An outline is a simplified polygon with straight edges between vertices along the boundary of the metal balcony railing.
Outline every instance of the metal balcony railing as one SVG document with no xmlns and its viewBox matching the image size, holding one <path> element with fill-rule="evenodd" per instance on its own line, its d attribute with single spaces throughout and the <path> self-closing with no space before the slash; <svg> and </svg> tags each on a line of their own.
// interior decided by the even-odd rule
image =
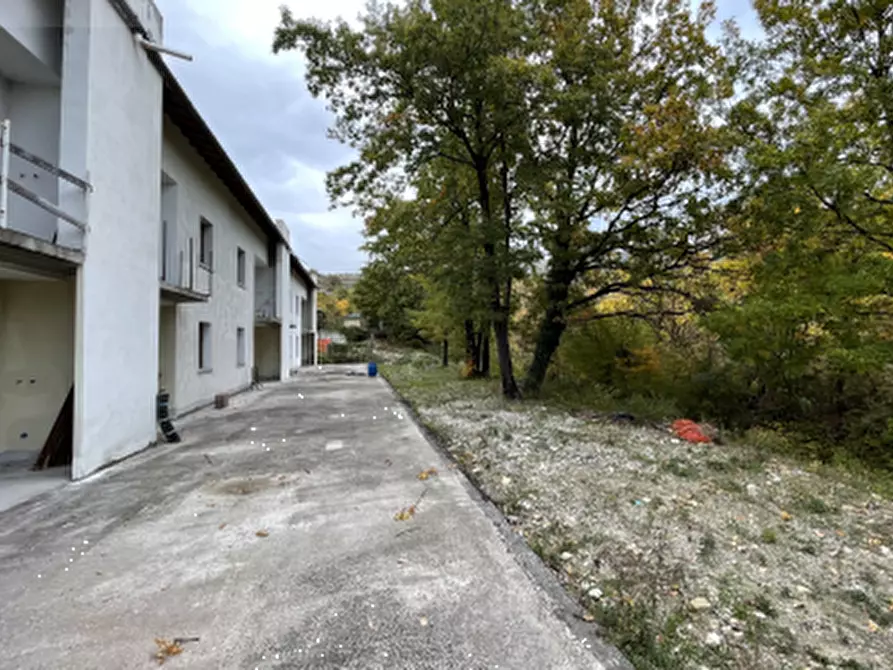
<svg viewBox="0 0 893 670">
<path fill-rule="evenodd" d="M 83 231 L 87 230 L 87 223 L 64 211 L 55 204 L 29 190 L 10 177 L 10 157 L 15 156 L 56 177 L 76 186 L 86 193 L 92 192 L 93 188 L 88 182 L 25 150 L 11 141 L 11 123 L 8 119 L 0 121 L 0 228 L 8 228 L 9 194 L 12 193 L 26 200 Z"/>
<path fill-rule="evenodd" d="M 160 276 L 162 284 L 172 287 L 183 289 L 205 296 L 210 296 L 212 289 L 212 270 L 204 265 L 196 261 L 193 239 L 189 238 L 187 248 L 174 248 L 166 235 L 167 227 L 163 221 Z"/>
</svg>

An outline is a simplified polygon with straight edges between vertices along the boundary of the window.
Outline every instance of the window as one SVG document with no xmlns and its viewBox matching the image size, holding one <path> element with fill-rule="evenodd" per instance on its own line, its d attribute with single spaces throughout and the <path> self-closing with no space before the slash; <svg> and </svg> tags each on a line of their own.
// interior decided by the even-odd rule
<svg viewBox="0 0 893 670">
<path fill-rule="evenodd" d="M 213 225 L 205 219 L 201 219 L 199 249 L 199 263 L 208 269 L 213 268 Z"/>
<path fill-rule="evenodd" d="M 208 322 L 199 322 L 199 370 L 203 372 L 207 372 L 211 370 L 211 324 Z"/>
<path fill-rule="evenodd" d="M 246 363 L 246 352 L 245 329 L 240 326 L 237 330 L 237 367 L 244 367 Z"/>
<path fill-rule="evenodd" d="M 237 248 L 237 285 L 244 288 L 246 280 L 246 255 L 244 250 L 240 248 Z"/>
</svg>

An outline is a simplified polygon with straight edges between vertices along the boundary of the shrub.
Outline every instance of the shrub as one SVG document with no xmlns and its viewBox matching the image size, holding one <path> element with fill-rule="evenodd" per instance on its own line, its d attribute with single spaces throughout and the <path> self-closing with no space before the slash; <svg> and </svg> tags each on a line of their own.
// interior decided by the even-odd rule
<svg viewBox="0 0 893 670">
<path fill-rule="evenodd" d="M 345 337 L 349 343 L 354 343 L 363 342 L 369 339 L 370 335 L 369 331 L 363 328 L 355 326 L 344 327 L 342 331 Z"/>
</svg>

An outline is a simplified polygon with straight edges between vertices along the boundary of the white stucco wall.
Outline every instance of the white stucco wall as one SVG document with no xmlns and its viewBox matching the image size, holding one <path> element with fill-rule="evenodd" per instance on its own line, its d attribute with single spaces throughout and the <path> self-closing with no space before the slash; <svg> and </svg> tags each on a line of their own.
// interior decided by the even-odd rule
<svg viewBox="0 0 893 670">
<path fill-rule="evenodd" d="M 290 370 L 295 370 L 301 366 L 302 346 L 302 336 L 304 329 L 302 314 L 306 308 L 308 297 L 308 289 L 295 273 L 291 273 L 289 285 L 289 316 L 288 323 L 290 343 L 288 352 Z"/>
<path fill-rule="evenodd" d="M 42 447 L 69 391 L 73 381 L 74 333 L 74 281 L 0 281 L 0 451 L 33 451 L 35 459 Z"/>
<path fill-rule="evenodd" d="M 78 271 L 75 364 L 76 391 L 73 477 L 81 477 L 103 465 L 147 446 L 156 438 L 155 405 L 158 380 L 159 301 L 158 266 L 161 155 L 162 79 L 107 0 L 67 0 L 63 72 L 63 117 L 60 147 L 62 165 L 77 174 L 88 175 L 95 190 L 89 197 L 85 263 Z"/>
<path fill-rule="evenodd" d="M 291 298 L 290 285 L 290 247 L 284 242 L 278 242 L 277 247 L 276 288 L 277 301 L 283 325 L 280 331 L 280 339 L 279 380 L 285 380 L 289 378 L 291 369 L 289 357 L 291 333 L 287 325 L 290 312 L 289 303 Z"/>
<path fill-rule="evenodd" d="M 202 216 L 213 225 L 213 268 L 211 297 L 206 303 L 181 304 L 177 309 L 177 320 L 175 381 L 172 400 L 174 413 L 183 413 L 212 402 L 215 394 L 240 390 L 250 385 L 252 363 L 254 359 L 254 333 L 255 263 L 266 256 L 266 237 L 172 123 L 166 121 L 164 127 L 163 171 L 177 182 L 177 227 L 181 239 L 194 238 L 197 255 L 200 223 Z M 199 371 L 198 336 L 200 322 L 211 323 L 211 371 Z M 237 248 L 246 251 L 245 288 L 237 285 Z M 245 366 L 237 366 L 237 330 L 245 328 L 246 357 Z"/>
<path fill-rule="evenodd" d="M 60 37 L 64 0 L 1 0 L 0 5 L 0 25 L 6 31 L 32 55 L 51 70 L 58 72 L 61 58 Z"/>
<path fill-rule="evenodd" d="M 13 83 L 8 88 L 6 99 L 7 116 L 11 124 L 11 138 L 16 145 L 56 165 L 59 159 L 60 115 L 60 91 L 59 87 Z M 57 219 L 51 214 L 15 194 L 11 194 L 9 200 L 9 227 L 45 240 L 52 240 L 57 230 Z M 32 192 L 52 202 L 56 202 L 58 193 L 58 179 L 18 157 L 10 156 L 10 175 L 18 183 Z"/>
<path fill-rule="evenodd" d="M 9 107 L 11 92 L 11 88 L 12 82 L 0 74 L 0 119 L 4 119 L 8 118 L 9 112 Z"/>
</svg>

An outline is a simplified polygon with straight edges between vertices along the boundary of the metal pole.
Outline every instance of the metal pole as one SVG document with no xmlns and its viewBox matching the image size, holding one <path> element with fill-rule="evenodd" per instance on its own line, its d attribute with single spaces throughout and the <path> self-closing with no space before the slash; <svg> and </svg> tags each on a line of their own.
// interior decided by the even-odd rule
<svg viewBox="0 0 893 670">
<path fill-rule="evenodd" d="M 86 223 L 68 214 L 49 201 L 34 193 L 13 180 L 6 178 L 5 182 L 9 189 L 21 197 L 26 199 L 39 207 L 61 219 L 65 220 L 81 230 L 86 231 L 87 227 Z"/>
<path fill-rule="evenodd" d="M 144 49 L 168 55 L 188 61 L 193 61 L 193 56 L 180 51 L 165 47 L 161 45 L 148 40 L 140 35 L 136 35 L 135 39 Z"/>
<path fill-rule="evenodd" d="M 7 228 L 8 203 L 8 183 L 10 152 L 10 143 L 11 125 L 9 119 L 4 119 L 0 124 L 0 228 Z"/>
</svg>

